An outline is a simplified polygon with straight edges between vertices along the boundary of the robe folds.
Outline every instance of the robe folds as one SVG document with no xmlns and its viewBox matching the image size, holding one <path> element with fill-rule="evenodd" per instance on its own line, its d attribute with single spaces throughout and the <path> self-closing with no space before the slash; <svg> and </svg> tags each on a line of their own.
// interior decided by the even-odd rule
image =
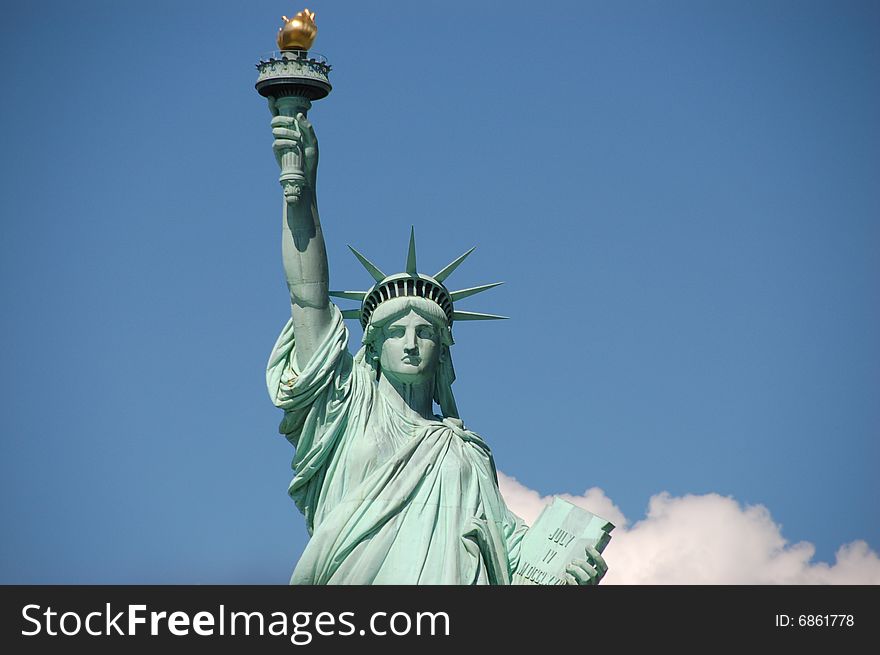
<svg viewBox="0 0 880 655">
<path fill-rule="evenodd" d="M 267 384 L 273 403 L 285 412 L 279 429 L 296 449 L 292 465 L 295 473 L 288 492 L 305 518 L 311 537 L 291 577 L 291 584 L 509 584 L 518 563 L 520 543 L 528 527 L 507 508 L 499 492 L 493 458 L 486 443 L 457 419 L 436 417 L 430 421 L 411 412 L 406 416 L 392 406 L 378 390 L 374 371 L 365 360 L 363 347 L 354 358 L 347 349 L 349 334 L 338 309 L 334 305 L 332 327 L 303 370 L 297 370 L 292 322 L 288 321 L 275 345 L 267 367 Z"/>
</svg>

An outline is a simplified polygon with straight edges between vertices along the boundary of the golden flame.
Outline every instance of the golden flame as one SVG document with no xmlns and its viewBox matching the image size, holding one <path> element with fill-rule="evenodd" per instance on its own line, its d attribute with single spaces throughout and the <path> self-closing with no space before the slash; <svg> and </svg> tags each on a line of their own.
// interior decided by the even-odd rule
<svg viewBox="0 0 880 655">
<path fill-rule="evenodd" d="M 317 34 L 317 27 L 315 21 L 315 12 L 310 12 L 307 8 L 298 13 L 292 18 L 282 17 L 285 23 L 278 31 L 277 43 L 280 50 L 310 50 Z"/>
</svg>

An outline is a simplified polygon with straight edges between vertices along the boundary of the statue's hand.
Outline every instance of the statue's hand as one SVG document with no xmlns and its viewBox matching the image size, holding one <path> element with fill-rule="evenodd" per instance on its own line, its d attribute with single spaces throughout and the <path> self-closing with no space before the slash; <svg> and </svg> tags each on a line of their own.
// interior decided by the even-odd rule
<svg viewBox="0 0 880 655">
<path fill-rule="evenodd" d="M 303 114 L 299 113 L 296 117 L 277 115 L 273 116 L 271 123 L 274 139 L 273 150 L 280 167 L 283 151 L 299 147 L 302 151 L 303 172 L 310 185 L 314 186 L 317 171 L 318 159 L 318 144 L 313 127 Z"/>
<path fill-rule="evenodd" d="M 567 584 L 574 585 L 597 585 L 607 572 L 608 567 L 604 559 L 598 551 L 593 546 L 586 546 L 586 560 L 574 559 L 566 568 L 567 573 L 563 574 Z"/>
</svg>

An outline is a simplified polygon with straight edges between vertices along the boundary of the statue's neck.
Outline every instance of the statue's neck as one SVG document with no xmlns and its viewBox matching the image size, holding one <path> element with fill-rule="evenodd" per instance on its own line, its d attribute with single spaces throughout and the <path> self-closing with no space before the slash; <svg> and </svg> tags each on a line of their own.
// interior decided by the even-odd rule
<svg viewBox="0 0 880 655">
<path fill-rule="evenodd" d="M 430 420 L 434 418 L 433 411 L 433 380 L 421 383 L 406 383 L 381 373 L 378 384 L 379 390 L 395 409 L 404 413 L 407 409 L 414 412 L 423 418 Z"/>
</svg>

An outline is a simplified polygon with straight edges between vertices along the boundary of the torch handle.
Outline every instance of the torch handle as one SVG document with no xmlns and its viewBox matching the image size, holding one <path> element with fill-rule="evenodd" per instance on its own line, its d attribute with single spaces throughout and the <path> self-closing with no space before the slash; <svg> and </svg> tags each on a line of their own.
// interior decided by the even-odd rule
<svg viewBox="0 0 880 655">
<path fill-rule="evenodd" d="M 303 189 L 307 184 L 303 169 L 303 154 L 301 145 L 281 150 L 281 173 L 279 181 L 285 191 L 285 196 L 289 202 L 295 202 L 302 194 Z M 310 100 L 300 96 L 284 96 L 274 100 L 275 108 L 278 114 L 283 116 L 294 117 L 301 113 L 305 116 L 312 105 Z"/>
</svg>

